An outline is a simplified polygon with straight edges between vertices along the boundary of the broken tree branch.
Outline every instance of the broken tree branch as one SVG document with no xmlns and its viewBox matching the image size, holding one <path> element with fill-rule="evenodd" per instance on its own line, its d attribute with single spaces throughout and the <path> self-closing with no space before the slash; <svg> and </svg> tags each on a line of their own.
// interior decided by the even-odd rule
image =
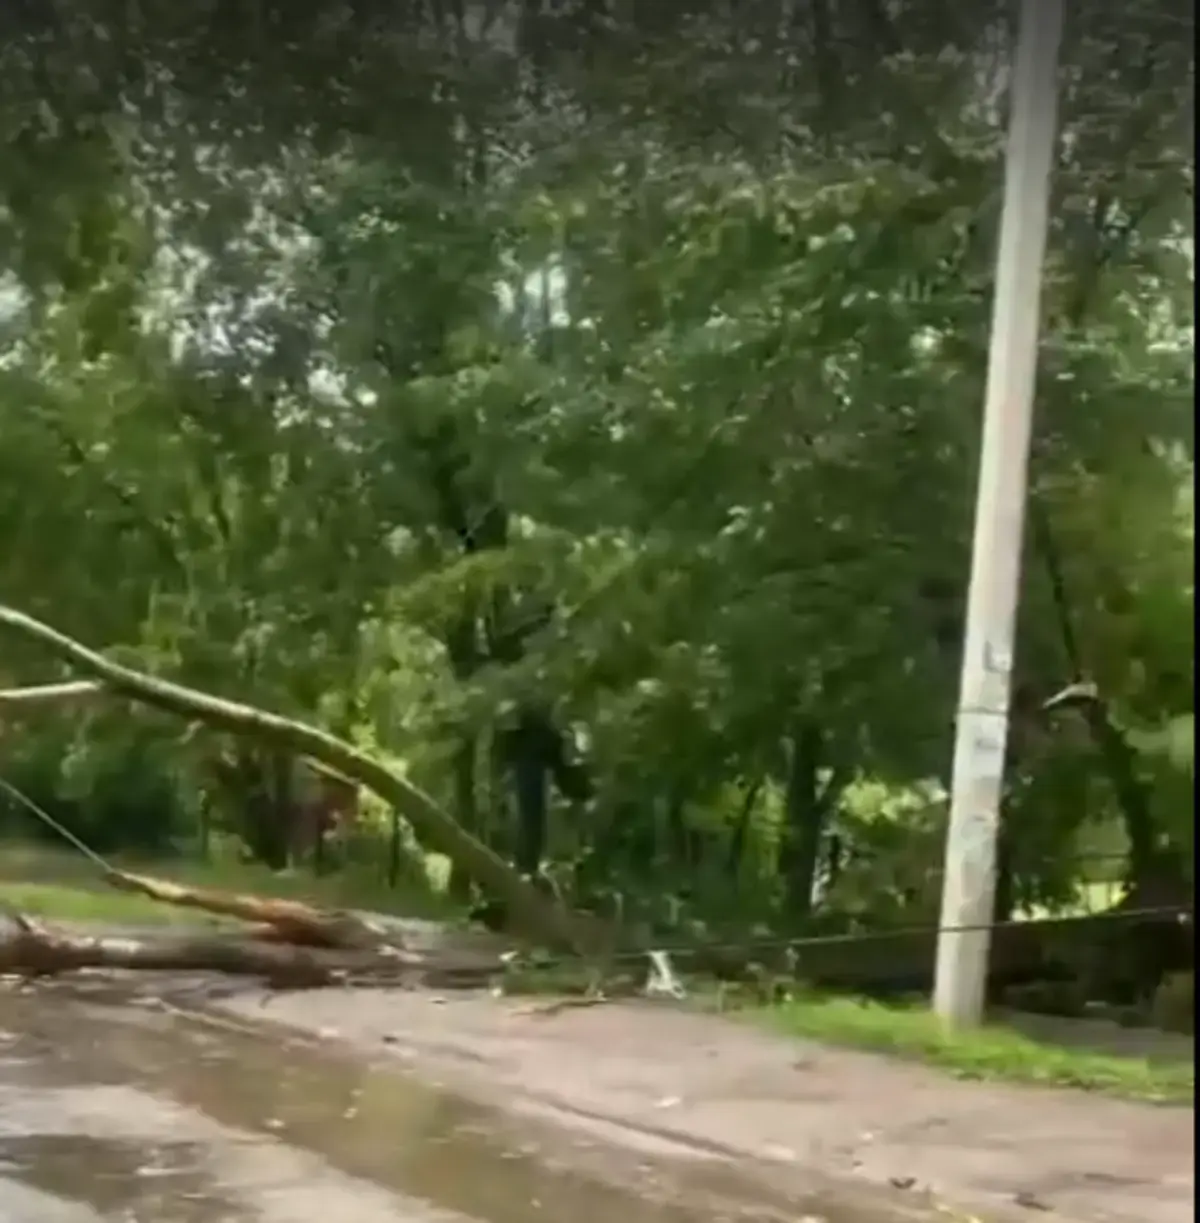
<svg viewBox="0 0 1200 1223">
<path fill-rule="evenodd" d="M 408 987 L 475 988 L 485 985 L 504 967 L 498 959 L 436 957 L 389 948 L 373 951 L 334 950 L 257 941 L 233 934 L 138 937 L 79 937 L 55 931 L 15 914 L 12 929 L 0 935 L 0 974 L 37 977 L 95 968 L 130 971 L 208 971 L 260 978 L 276 989 L 300 989 L 352 984 L 372 984 Z"/>
<path fill-rule="evenodd" d="M 49 653 L 104 684 L 112 692 L 152 707 L 297 755 L 315 759 L 367 787 L 400 812 L 424 841 L 459 865 L 465 873 L 506 904 L 516 924 L 532 940 L 586 954 L 600 953 L 597 935 L 586 922 L 534 888 L 485 845 L 465 831 L 426 793 L 370 756 L 325 731 L 294 720 L 147 675 L 114 662 L 38 620 L 7 606 L 0 605 L 0 627 L 42 645 Z"/>
<path fill-rule="evenodd" d="M 398 945 L 398 938 L 380 926 L 345 910 L 324 910 L 298 901 L 237 894 L 184 886 L 158 878 L 111 869 L 105 872 L 105 880 L 116 889 L 145 896 L 159 902 L 253 923 L 270 928 L 276 940 L 295 946 L 350 950 L 366 950 Z"/>
<path fill-rule="evenodd" d="M 92 698 L 103 694 L 105 688 L 99 682 L 92 680 L 83 680 L 8 689 L 0 689 L 0 707 L 72 703 L 82 698 Z"/>
</svg>

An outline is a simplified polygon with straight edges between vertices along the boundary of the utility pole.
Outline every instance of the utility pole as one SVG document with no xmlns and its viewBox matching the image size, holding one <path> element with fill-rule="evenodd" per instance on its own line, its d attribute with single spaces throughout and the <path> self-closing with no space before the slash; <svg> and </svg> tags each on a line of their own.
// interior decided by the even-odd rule
<svg viewBox="0 0 1200 1223">
<path fill-rule="evenodd" d="M 1050 181 L 1057 142 L 1057 83 L 1064 0 L 1021 0 L 1016 50 L 1012 61 L 1004 195 L 997 258 L 973 545 L 953 768 L 934 996 L 935 1012 L 951 1025 L 979 1024 L 983 1015 L 996 881 L 996 855 L 1007 738 L 1016 613 L 1020 582 L 1031 429 L 1039 339 L 1039 307 L 1048 224 Z"/>
</svg>

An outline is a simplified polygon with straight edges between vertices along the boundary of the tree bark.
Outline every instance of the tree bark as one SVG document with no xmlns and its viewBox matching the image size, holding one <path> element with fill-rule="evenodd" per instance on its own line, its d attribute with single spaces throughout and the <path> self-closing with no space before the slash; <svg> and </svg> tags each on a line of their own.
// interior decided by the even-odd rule
<svg viewBox="0 0 1200 1223">
<path fill-rule="evenodd" d="M 1132 886 L 1162 869 L 1164 856 L 1157 843 L 1150 788 L 1138 771 L 1136 754 L 1112 716 L 1107 703 L 1094 687 L 1086 682 L 1081 648 L 1077 637 L 1065 572 L 1047 507 L 1035 496 L 1029 505 L 1035 547 L 1044 566 L 1066 659 L 1072 676 L 1066 692 L 1076 691 L 1080 697 L 1065 703 L 1079 709 L 1108 778 L 1122 818 L 1129 845 L 1129 878 Z M 1051 705 L 1061 702 L 1061 698 L 1052 698 Z"/>
<path fill-rule="evenodd" d="M 45 704 L 57 705 L 74 703 L 80 701 L 93 701 L 96 697 L 104 695 L 103 685 L 93 680 L 58 683 L 0 690 L 0 708 Z"/>
<path fill-rule="evenodd" d="M 36 977 L 94 968 L 130 971 L 208 971 L 263 978 L 274 988 L 298 989 L 357 983 L 474 988 L 485 984 L 503 968 L 500 961 L 479 957 L 437 958 L 388 946 L 366 949 L 302 947 L 230 934 L 137 937 L 78 937 L 51 930 L 20 915 L 10 915 L 11 930 L 0 932 L 0 972 Z"/>
<path fill-rule="evenodd" d="M 298 946 L 364 949 L 392 945 L 393 941 L 382 928 L 349 912 L 324 910 L 296 901 L 220 892 L 207 889 L 188 887 L 155 877 L 114 870 L 106 872 L 105 881 L 118 890 L 139 894 L 159 902 L 258 924 L 269 928 L 278 941 Z"/>
<path fill-rule="evenodd" d="M 790 736 L 787 784 L 785 796 L 785 822 L 780 853 L 780 871 L 784 878 L 788 914 L 795 918 L 808 918 L 812 909 L 813 892 L 821 845 L 829 810 L 820 789 L 818 778 L 824 739 L 821 729 L 805 721 Z"/>
<path fill-rule="evenodd" d="M 467 727 L 459 731 L 459 740 L 452 763 L 454 798 L 454 815 L 463 829 L 473 835 L 478 835 L 480 831 L 476 777 L 476 763 L 478 751 L 478 736 Z M 447 885 L 447 892 L 452 900 L 464 902 L 470 899 L 472 880 L 460 866 L 452 864 Z"/>
<path fill-rule="evenodd" d="M 742 804 L 729 841 L 726 862 L 726 874 L 732 880 L 738 880 L 742 869 L 751 822 L 764 784 L 763 777 L 756 777 L 747 787 L 744 794 Z"/>
</svg>

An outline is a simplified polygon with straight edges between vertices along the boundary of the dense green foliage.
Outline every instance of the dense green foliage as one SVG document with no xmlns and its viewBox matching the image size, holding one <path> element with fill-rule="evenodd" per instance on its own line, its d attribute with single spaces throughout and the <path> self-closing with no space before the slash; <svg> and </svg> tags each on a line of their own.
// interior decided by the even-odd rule
<svg viewBox="0 0 1200 1223">
<path fill-rule="evenodd" d="M 4 279 L 0 372 L 0 577 L 6 601 L 166 675 L 328 725 L 389 755 L 524 870 L 549 869 L 577 892 L 680 897 L 747 916 L 807 915 L 815 877 L 842 865 L 829 904 L 927 917 L 936 892 L 979 433 L 1002 156 L 1008 9 L 846 0 L 720 6 L 479 4 L 346 9 L 311 17 L 285 6 L 209 5 L 212 21 L 80 0 L 4 14 L 0 248 Z M 1130 6 L 1072 6 L 1047 289 L 1000 907 L 1068 902 L 1087 848 L 1190 869 L 1192 826 L 1192 38 L 1171 4 L 1144 0 Z M 278 815 L 279 763 L 244 757 L 175 726 L 101 706 L 6 719 L 0 773 L 103 846 L 186 844 L 213 827 L 271 859 L 288 851 L 262 831 Z M 4 642 L 0 675 L 8 685 L 56 678 Z M 1044 700 L 1085 676 L 1102 703 L 1045 714 Z"/>
</svg>

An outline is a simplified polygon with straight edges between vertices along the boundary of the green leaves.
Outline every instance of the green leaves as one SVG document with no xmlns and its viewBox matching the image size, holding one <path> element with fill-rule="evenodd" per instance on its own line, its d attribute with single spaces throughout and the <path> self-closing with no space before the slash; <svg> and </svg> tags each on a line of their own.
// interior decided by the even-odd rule
<svg viewBox="0 0 1200 1223">
<path fill-rule="evenodd" d="M 415 16 L 388 38 L 350 18 L 318 41 L 302 17 L 274 14 L 271 38 L 237 22 L 204 45 L 164 11 L 143 14 L 128 65 L 97 61 L 130 113 L 82 119 L 96 99 L 70 98 L 50 114 L 9 50 L 12 157 L 0 171 L 0 253 L 24 293 L 7 322 L 0 396 L 0 573 L 15 600 L 92 639 L 124 643 L 222 690 L 375 724 L 363 730 L 437 765 L 447 733 L 498 727 L 525 700 L 586 728 L 597 767 L 613 776 L 692 778 L 709 795 L 728 794 L 731 775 L 778 771 L 780 737 L 802 715 L 861 773 L 906 786 L 946 772 L 969 545 L 1001 173 L 1001 22 L 833 3 L 822 23 L 780 27 L 778 8 L 750 3 L 734 28 L 710 5 L 596 30 L 574 9 L 521 28 L 512 47 L 459 28 L 452 12 Z M 1145 55 L 1120 58 L 1115 18 L 1091 12 L 1071 43 L 1047 284 L 1034 482 L 1062 538 L 1082 665 L 1132 725 L 1157 728 L 1191 715 L 1192 525 L 1178 503 L 1192 442 L 1191 257 L 1180 241 L 1191 182 L 1178 120 L 1191 54 L 1151 35 L 1166 10 L 1146 2 L 1127 17 Z M 1019 679 L 1040 688 L 1072 677 L 1043 571 L 1027 565 Z M 1060 747 L 1062 777 L 1044 780 L 1058 807 L 1080 793 L 1076 754 Z"/>
</svg>

